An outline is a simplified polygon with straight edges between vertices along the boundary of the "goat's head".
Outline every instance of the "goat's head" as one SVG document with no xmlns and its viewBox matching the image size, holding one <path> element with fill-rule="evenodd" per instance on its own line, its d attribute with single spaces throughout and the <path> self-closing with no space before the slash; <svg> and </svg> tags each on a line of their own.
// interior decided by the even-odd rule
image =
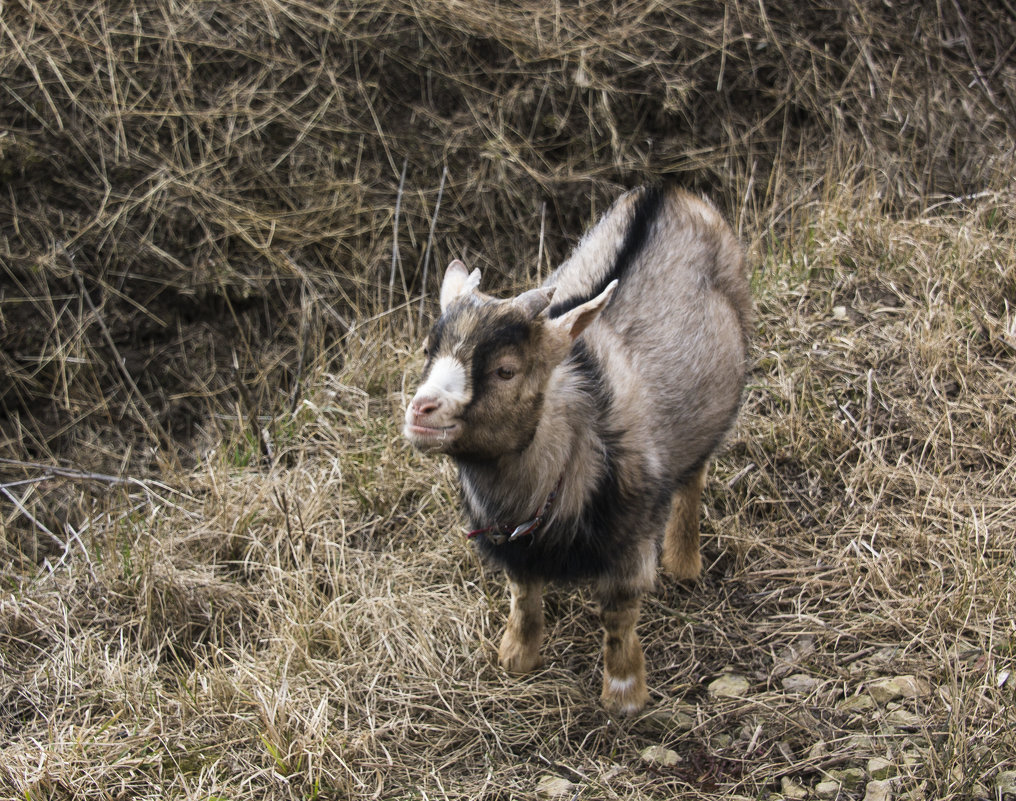
<svg viewBox="0 0 1016 801">
<path fill-rule="evenodd" d="M 457 259 L 446 270 L 440 293 L 441 316 L 430 331 L 424 349 L 426 360 L 420 386 L 406 409 L 404 435 L 418 448 L 448 453 L 459 458 L 487 460 L 524 450 L 533 439 L 540 420 L 546 387 L 555 367 L 565 359 L 574 341 L 606 306 L 617 283 L 613 282 L 596 297 L 551 318 L 548 312 L 554 287 L 533 289 L 509 300 L 498 300 L 479 291 L 480 271 L 469 272 Z"/>
</svg>

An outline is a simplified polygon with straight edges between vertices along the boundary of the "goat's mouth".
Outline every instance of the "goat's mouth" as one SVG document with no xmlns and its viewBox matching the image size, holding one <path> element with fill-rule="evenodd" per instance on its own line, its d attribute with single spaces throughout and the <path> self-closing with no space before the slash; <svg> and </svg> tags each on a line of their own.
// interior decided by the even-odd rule
<svg viewBox="0 0 1016 801">
<path fill-rule="evenodd" d="M 404 428 L 404 435 L 417 447 L 432 449 L 440 449 L 445 445 L 450 444 L 454 441 L 461 427 L 457 422 L 444 426 L 427 426 L 416 423 L 407 422 Z"/>
</svg>

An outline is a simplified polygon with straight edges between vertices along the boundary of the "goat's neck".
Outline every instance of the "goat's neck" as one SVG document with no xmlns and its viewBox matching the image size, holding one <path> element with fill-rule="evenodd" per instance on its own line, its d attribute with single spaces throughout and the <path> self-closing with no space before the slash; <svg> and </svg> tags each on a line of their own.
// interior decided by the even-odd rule
<svg viewBox="0 0 1016 801">
<path fill-rule="evenodd" d="M 523 521 L 541 508 L 551 493 L 558 489 L 551 517 L 577 515 L 598 477 L 603 461 L 603 443 L 595 422 L 599 416 L 594 401 L 577 372 L 567 365 L 555 369 L 546 389 L 541 418 L 532 442 L 524 451 L 481 462 L 459 462 L 460 476 L 469 506 L 485 523 Z"/>
</svg>

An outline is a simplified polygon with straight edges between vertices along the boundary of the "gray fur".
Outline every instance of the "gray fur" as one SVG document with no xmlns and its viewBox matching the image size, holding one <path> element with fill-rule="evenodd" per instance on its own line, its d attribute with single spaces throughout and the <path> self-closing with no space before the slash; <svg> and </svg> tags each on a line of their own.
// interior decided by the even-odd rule
<svg viewBox="0 0 1016 801">
<path fill-rule="evenodd" d="M 406 436 L 421 448 L 449 453 L 459 462 L 464 500 L 475 527 L 526 521 L 558 487 L 546 521 L 522 544 L 479 540 L 482 553 L 510 574 L 514 602 L 500 658 L 511 669 L 531 668 L 543 623 L 533 618 L 543 580 L 572 576 L 594 580 L 610 642 L 605 652 L 604 701 L 613 711 L 632 712 L 646 701 L 641 655 L 633 630 L 639 596 L 654 584 L 659 541 L 666 527 L 664 565 L 694 557 L 694 564 L 667 568 L 685 578 L 697 574 L 697 504 L 706 462 L 735 418 L 745 380 L 751 304 L 742 252 L 731 231 L 711 205 L 676 189 L 642 188 L 622 195 L 543 286 L 503 302 L 478 292 L 478 276 L 456 261 L 448 270 L 441 294 L 442 316 L 432 333 L 423 386 L 406 410 Z M 668 544 L 686 536 L 682 550 Z M 441 365 L 432 381 L 429 372 L 437 360 Z"/>
</svg>

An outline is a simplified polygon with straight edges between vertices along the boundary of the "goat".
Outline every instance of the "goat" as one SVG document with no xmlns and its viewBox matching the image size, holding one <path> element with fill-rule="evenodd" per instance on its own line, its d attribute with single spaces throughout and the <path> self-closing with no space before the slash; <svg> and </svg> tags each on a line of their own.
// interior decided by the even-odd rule
<svg viewBox="0 0 1016 801">
<path fill-rule="evenodd" d="M 671 577 L 692 581 L 700 572 L 698 508 L 709 459 L 736 417 L 744 385 L 752 308 L 742 249 L 714 206 L 671 186 L 645 186 L 622 195 L 542 286 L 501 301 L 479 291 L 480 273 L 455 260 L 447 268 L 440 291 L 440 316 L 427 337 L 422 383 L 406 409 L 404 435 L 419 449 L 448 454 L 457 462 L 464 506 L 474 529 L 469 535 L 486 561 L 507 573 L 511 597 L 507 626 L 499 648 L 499 663 L 511 673 L 526 673 L 539 666 L 544 623 L 541 595 L 546 582 L 586 580 L 592 583 L 604 632 L 602 702 L 610 714 L 635 715 L 648 701 L 643 652 L 635 631 L 642 595 L 653 588 L 658 557 Z"/>
</svg>

